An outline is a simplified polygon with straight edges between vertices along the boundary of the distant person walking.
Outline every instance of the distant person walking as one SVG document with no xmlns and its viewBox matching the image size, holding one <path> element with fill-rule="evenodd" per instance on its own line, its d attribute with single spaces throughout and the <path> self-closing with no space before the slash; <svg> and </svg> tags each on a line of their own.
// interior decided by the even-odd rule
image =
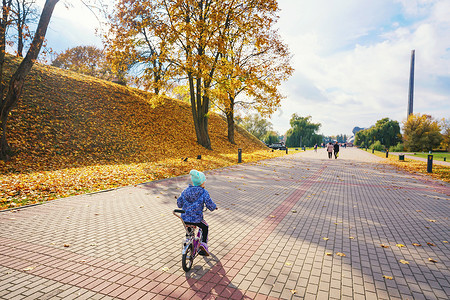
<svg viewBox="0 0 450 300">
<path fill-rule="evenodd" d="M 317 152 L 318 145 L 316 143 L 314 146 L 314 151 Z"/>
<path fill-rule="evenodd" d="M 335 159 L 337 159 L 338 155 L 339 155 L 339 146 L 338 142 L 336 142 L 333 147 Z"/>
<path fill-rule="evenodd" d="M 327 150 L 329 159 L 333 158 L 332 157 L 332 155 L 334 148 L 331 142 L 329 142 L 327 146 Z"/>
</svg>

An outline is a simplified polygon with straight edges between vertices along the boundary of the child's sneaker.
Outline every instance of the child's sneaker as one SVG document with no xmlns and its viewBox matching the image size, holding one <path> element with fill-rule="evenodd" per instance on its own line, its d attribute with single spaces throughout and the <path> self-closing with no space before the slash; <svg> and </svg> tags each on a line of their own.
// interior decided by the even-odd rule
<svg viewBox="0 0 450 300">
<path fill-rule="evenodd" d="M 201 242 L 199 246 L 200 249 L 199 254 L 199 255 L 204 256 L 209 256 L 210 254 L 209 255 L 207 244 L 203 242 Z"/>
</svg>

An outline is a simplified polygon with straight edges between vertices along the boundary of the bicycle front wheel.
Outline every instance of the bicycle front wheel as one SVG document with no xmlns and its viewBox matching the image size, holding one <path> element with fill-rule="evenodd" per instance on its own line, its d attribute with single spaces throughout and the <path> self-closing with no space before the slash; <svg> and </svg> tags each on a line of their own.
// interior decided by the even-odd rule
<svg viewBox="0 0 450 300">
<path fill-rule="evenodd" d="M 187 272 L 192 268 L 194 257 L 193 251 L 193 247 L 192 243 L 190 244 L 189 244 L 185 252 L 182 256 L 182 266 L 184 271 Z"/>
</svg>

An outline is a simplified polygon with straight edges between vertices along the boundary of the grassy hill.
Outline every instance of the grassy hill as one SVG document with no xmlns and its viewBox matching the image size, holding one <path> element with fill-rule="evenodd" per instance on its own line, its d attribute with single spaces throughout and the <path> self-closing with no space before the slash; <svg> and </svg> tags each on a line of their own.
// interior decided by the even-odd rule
<svg viewBox="0 0 450 300">
<path fill-rule="evenodd" d="M 48 66 L 36 64 L 29 75 L 19 104 L 13 111 L 8 123 L 8 139 L 16 155 L 8 163 L 0 162 L 0 208 L 13 207 L 91 191 L 132 184 L 184 174 L 193 168 L 204 170 L 236 164 L 238 148 L 243 148 L 243 161 L 252 161 L 277 155 L 269 151 L 262 143 L 242 129 L 236 132 L 236 146 L 227 142 L 227 128 L 225 120 L 217 114 L 210 114 L 209 127 L 213 151 L 208 150 L 197 144 L 191 112 L 190 104 L 119 85 L 109 82 Z M 7 74 L 18 65 L 18 59 L 8 56 Z M 197 161 L 197 155 L 202 155 L 202 159 Z M 187 161 L 180 160 L 187 157 Z"/>
</svg>

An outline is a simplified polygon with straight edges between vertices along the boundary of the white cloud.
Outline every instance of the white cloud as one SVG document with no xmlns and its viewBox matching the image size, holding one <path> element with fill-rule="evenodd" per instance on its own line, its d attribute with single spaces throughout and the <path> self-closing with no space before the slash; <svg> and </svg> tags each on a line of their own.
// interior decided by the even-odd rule
<svg viewBox="0 0 450 300">
<path fill-rule="evenodd" d="M 340 134 L 350 134 L 354 126 L 367 127 L 384 117 L 389 117 L 400 122 L 406 118 L 410 60 L 411 49 L 416 49 L 415 98 L 414 111 L 431 114 L 437 117 L 450 117 L 450 41 L 450 27 L 446 16 L 450 15 L 450 1 L 415 1 L 409 6 L 410 1 L 363 1 L 307 1 L 279 0 L 282 11 L 279 25 L 281 33 L 294 55 L 293 64 L 296 70 L 293 77 L 282 87 L 287 96 L 281 111 L 290 113 L 274 114 L 272 121 L 276 130 L 283 134 L 289 127 L 290 115 L 295 112 L 303 116 L 311 115 L 314 121 L 322 123 L 322 131 L 325 135 Z"/>
<path fill-rule="evenodd" d="M 81 1 L 71 1 L 69 6 L 64 1 L 60 1 L 55 7 L 47 33 L 46 38 L 47 38 L 49 47 L 58 52 L 63 51 L 69 48 L 82 45 L 94 45 L 102 47 L 101 39 L 96 33 L 96 31 L 101 25 L 98 19 L 102 17 L 100 15 L 97 11 L 88 9 Z M 45 1 L 39 0 L 41 7 Z"/>
</svg>

